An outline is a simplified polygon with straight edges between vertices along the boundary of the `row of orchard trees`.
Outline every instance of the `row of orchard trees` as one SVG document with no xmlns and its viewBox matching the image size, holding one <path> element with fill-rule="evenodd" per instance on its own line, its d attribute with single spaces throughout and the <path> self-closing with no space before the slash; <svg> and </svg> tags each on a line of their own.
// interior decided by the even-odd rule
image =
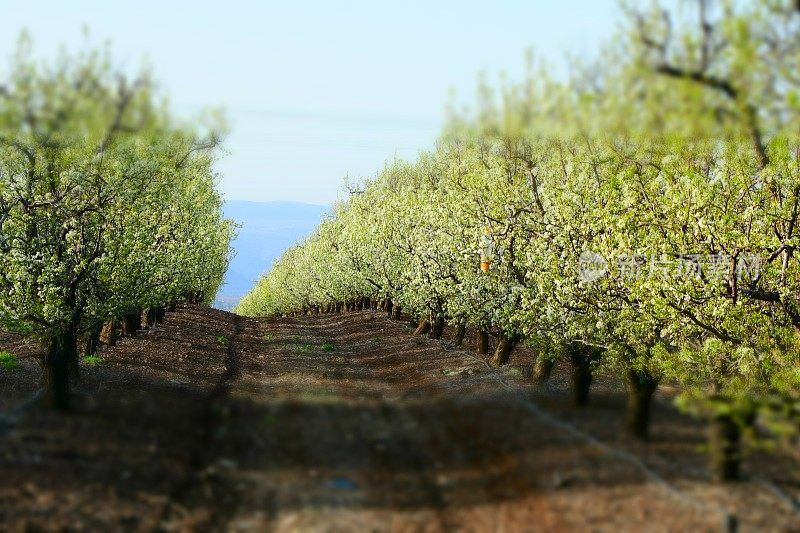
<svg viewBox="0 0 800 533">
<path fill-rule="evenodd" d="M 338 309 L 342 304 L 365 299 L 385 301 L 422 321 L 420 330 L 438 338 L 446 321 L 462 332 L 465 325 L 499 338 L 490 363 L 503 366 L 518 343 L 525 342 L 539 353 L 538 371 L 545 375 L 556 357 L 568 357 L 572 363 L 576 403 L 585 403 L 594 368 L 600 365 L 625 377 L 629 393 L 628 426 L 636 436 L 647 437 L 650 399 L 660 381 L 680 382 L 689 393 L 707 393 L 720 433 L 730 435 L 754 416 L 756 407 L 791 409 L 800 383 L 798 349 L 798 266 L 794 257 L 780 256 L 786 240 L 777 235 L 797 221 L 800 144 L 778 143 L 768 149 L 775 163 L 758 173 L 750 149 L 736 144 L 680 147 L 563 139 L 491 139 L 446 141 L 415 164 L 395 163 L 342 205 L 301 244 L 289 250 L 241 303 L 239 311 L 251 316 Z M 602 262 L 596 280 L 580 256 L 587 250 Z M 488 272 L 479 268 L 483 258 L 491 261 Z M 735 468 L 728 456 L 721 468 Z"/>
<path fill-rule="evenodd" d="M 635 436 L 647 437 L 651 397 L 660 382 L 680 383 L 687 404 L 710 415 L 714 472 L 721 479 L 737 477 L 742 429 L 796 431 L 800 414 L 800 268 L 796 253 L 800 207 L 800 128 L 796 74 L 800 59 L 800 10 L 794 2 L 715 3 L 698 1 L 697 29 L 676 30 L 672 13 L 660 10 L 629 13 L 627 32 L 609 48 L 602 64 L 577 69 L 569 83 L 556 83 L 534 69 L 525 84 L 503 88 L 499 106 L 486 88 L 474 117 L 457 116 L 435 149 L 413 162 L 393 162 L 333 210 L 309 238 L 287 252 L 241 303 L 238 311 L 255 316 L 334 309 L 364 298 L 381 301 L 421 320 L 419 331 L 439 337 L 445 322 L 455 326 L 458 341 L 467 325 L 479 331 L 479 349 L 485 349 L 487 332 L 499 338 L 490 363 L 503 366 L 518 343 L 528 344 L 538 352 L 537 371 L 543 377 L 558 356 L 571 360 L 576 403 L 585 403 L 593 371 L 601 366 L 619 374 L 628 383 L 628 427 Z"/>
<path fill-rule="evenodd" d="M 47 347 L 43 362 L 45 388 L 50 404 L 63 409 L 69 406 L 70 373 L 75 371 L 80 353 L 79 340 L 87 337 L 92 350 L 102 325 L 148 309 L 160 309 L 180 301 L 209 301 L 216 292 L 228 263 L 233 224 L 223 218 L 212 165 L 219 134 L 178 123 L 153 95 L 153 83 L 145 72 L 131 79 L 115 70 L 107 51 L 88 50 L 74 55 L 64 53 L 50 65 L 33 59 L 29 38 L 23 36 L 16 55 L 0 84 L 0 327 L 40 338 Z"/>
</svg>

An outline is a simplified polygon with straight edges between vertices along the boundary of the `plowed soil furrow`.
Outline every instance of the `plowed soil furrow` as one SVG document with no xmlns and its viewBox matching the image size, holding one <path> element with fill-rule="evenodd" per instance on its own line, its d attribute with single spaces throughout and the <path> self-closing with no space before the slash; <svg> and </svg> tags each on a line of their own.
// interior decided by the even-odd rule
<svg viewBox="0 0 800 533">
<path fill-rule="evenodd" d="M 703 442 L 703 426 L 677 413 L 664 398 L 657 404 L 653 441 L 645 445 L 628 440 L 620 431 L 623 396 L 618 382 L 600 377 L 592 406 L 581 412 L 565 407 L 565 369 L 559 369 L 549 386 L 535 387 L 522 377 L 532 355 L 521 349 L 508 368 L 493 371 L 469 352 L 411 334 L 409 327 L 369 311 L 333 315 L 256 320 L 198 307 L 184 307 L 168 315 L 165 325 L 105 349 L 101 365 L 86 368 L 76 391 L 76 411 L 66 417 L 37 407 L 6 418 L 0 445 L 0 531 L 57 530 L 372 531 L 720 531 L 734 520 L 745 530 L 800 531 L 800 515 L 757 480 L 723 487 L 708 484 L 697 445 Z M 10 414 L 38 388 L 36 347 L 5 335 L 0 340 L 21 357 L 20 369 L 0 374 L 0 412 Z M 748 475 L 765 477 L 786 494 L 800 491 L 798 461 L 784 455 L 751 457 L 746 464 Z M 603 441 L 600 447 L 585 436 Z"/>
</svg>

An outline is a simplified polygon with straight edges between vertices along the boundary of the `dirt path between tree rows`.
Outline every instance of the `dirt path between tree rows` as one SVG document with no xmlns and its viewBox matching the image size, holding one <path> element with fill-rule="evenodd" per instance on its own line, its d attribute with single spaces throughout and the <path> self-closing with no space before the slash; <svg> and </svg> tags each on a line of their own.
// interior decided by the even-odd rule
<svg viewBox="0 0 800 533">
<path fill-rule="evenodd" d="M 620 385 L 601 378 L 593 392 L 593 406 L 578 412 L 566 406 L 565 369 L 559 369 L 548 387 L 533 387 L 522 375 L 531 355 L 522 349 L 508 368 L 495 372 L 469 352 L 411 334 L 409 327 L 369 311 L 295 319 L 253 320 L 214 310 L 186 307 L 169 315 L 164 326 L 105 349 L 101 365 L 86 368 L 77 392 L 76 412 L 66 417 L 37 408 L 6 420 L 7 432 L 0 440 L 0 530 L 61 529 L 87 530 L 418 531 L 720 531 L 734 522 L 743 530 L 800 531 L 800 517 L 790 501 L 800 490 L 798 462 L 785 456 L 752 456 L 745 465 L 751 481 L 716 487 L 704 478 L 703 426 L 675 412 L 666 400 L 657 405 L 652 443 L 641 445 L 622 436 Z M 33 347 L 0 336 L 0 350 L 8 346 L 23 357 L 19 370 L 0 373 L 0 412 L 10 413 L 38 388 L 38 368 Z"/>
</svg>

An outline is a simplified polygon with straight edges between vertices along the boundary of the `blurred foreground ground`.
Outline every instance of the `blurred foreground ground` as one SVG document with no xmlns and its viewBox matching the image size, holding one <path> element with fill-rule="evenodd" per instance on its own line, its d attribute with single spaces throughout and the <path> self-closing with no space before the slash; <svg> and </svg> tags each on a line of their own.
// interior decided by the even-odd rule
<svg viewBox="0 0 800 533">
<path fill-rule="evenodd" d="M 705 471 L 704 426 L 676 413 L 662 393 L 655 410 L 652 442 L 644 445 L 630 440 L 622 433 L 622 385 L 600 378 L 593 388 L 591 406 L 578 412 L 567 405 L 566 368 L 559 368 L 548 386 L 533 386 L 523 377 L 532 355 L 521 349 L 508 368 L 494 372 L 469 352 L 413 335 L 407 326 L 368 311 L 297 319 L 253 320 L 214 310 L 186 307 L 168 315 L 165 326 L 104 350 L 101 365 L 84 368 L 73 415 L 64 416 L 34 407 L 19 409 L 38 387 L 39 373 L 34 347 L 0 336 L 0 347 L 23 357 L 19 370 L 0 373 L 0 532 L 42 529 L 325 531 L 722 531 L 734 516 L 743 531 L 800 531 L 800 461 L 787 455 L 749 455 L 745 464 L 746 482 L 720 486 L 709 483 Z"/>
</svg>

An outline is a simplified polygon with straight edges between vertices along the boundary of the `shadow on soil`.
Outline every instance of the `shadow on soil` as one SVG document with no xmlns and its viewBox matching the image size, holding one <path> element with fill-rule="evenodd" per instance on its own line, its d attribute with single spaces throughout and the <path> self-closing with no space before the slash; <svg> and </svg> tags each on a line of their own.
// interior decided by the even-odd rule
<svg viewBox="0 0 800 533">
<path fill-rule="evenodd" d="M 401 335 L 400 327 L 378 320 L 342 327 L 342 319 L 318 318 L 311 326 L 290 320 L 259 322 L 216 311 L 185 308 L 169 318 L 166 329 L 105 351 L 103 365 L 84 374 L 73 413 L 64 416 L 36 408 L 14 424 L 0 441 L 0 525 L 22 515 L 47 517 L 49 513 L 83 513 L 94 521 L 97 508 L 116 506 L 121 514 L 116 523 L 133 527 L 149 527 L 198 508 L 207 509 L 203 523 L 220 526 L 245 507 L 269 514 L 310 507 L 409 509 L 469 506 L 515 499 L 530 494 L 643 484 L 643 474 L 629 463 L 612 458 L 575 437 L 546 424 L 524 408 L 517 391 L 503 390 L 478 364 L 457 351 L 445 351 L 436 343 Z M 698 433 L 673 416 L 655 432 L 661 446 L 679 447 L 685 455 L 699 444 Z M 597 407 L 574 416 L 588 419 L 621 406 L 624 396 L 599 391 Z M 557 409 L 558 386 L 551 392 L 526 389 L 521 393 Z M 466 367 L 475 370 L 466 377 L 443 377 L 443 369 Z"/>
</svg>

